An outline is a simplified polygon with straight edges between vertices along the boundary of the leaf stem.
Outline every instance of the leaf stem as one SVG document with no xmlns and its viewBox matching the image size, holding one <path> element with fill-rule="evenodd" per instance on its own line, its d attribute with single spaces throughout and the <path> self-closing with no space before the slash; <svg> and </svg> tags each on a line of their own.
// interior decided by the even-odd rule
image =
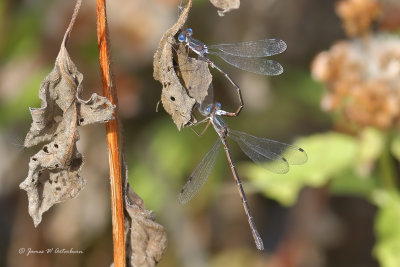
<svg viewBox="0 0 400 267">
<path fill-rule="evenodd" d="M 110 43 L 108 35 L 108 30 L 106 16 L 106 5 L 105 0 L 96 0 L 97 26 L 97 30 L 99 51 L 99 55 L 102 83 L 104 96 L 108 98 L 116 107 L 114 115 L 115 119 L 106 123 L 106 131 L 109 150 L 110 177 L 111 189 L 111 203 L 112 219 L 113 233 L 114 255 L 114 267 L 125 267 L 125 247 L 124 224 L 123 198 L 122 193 L 121 159 L 120 143 L 119 138 L 118 115 L 118 101 L 110 65 Z"/>
</svg>

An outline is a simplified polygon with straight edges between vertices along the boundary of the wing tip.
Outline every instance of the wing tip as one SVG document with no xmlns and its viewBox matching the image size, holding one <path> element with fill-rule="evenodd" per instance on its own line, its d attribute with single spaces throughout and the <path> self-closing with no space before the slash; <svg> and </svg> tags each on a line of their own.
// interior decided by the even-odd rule
<svg viewBox="0 0 400 267">
<path fill-rule="evenodd" d="M 269 60 L 271 59 L 267 60 L 268 69 L 272 70 L 271 71 L 267 71 L 264 75 L 273 76 L 277 76 L 283 73 L 284 71 L 284 69 L 282 65 L 278 62 L 274 60 Z"/>
<path fill-rule="evenodd" d="M 278 63 L 280 67 L 277 67 L 277 70 L 274 72 L 267 74 L 269 76 L 277 76 L 281 75 L 284 71 L 284 70 L 280 63 Z"/>
<path fill-rule="evenodd" d="M 279 40 L 279 42 L 282 48 L 282 52 L 281 52 L 282 54 L 285 50 L 286 52 L 287 46 L 287 45 L 285 41 L 281 40 Z"/>
<path fill-rule="evenodd" d="M 189 202 L 190 199 L 185 198 L 183 195 L 184 190 L 182 189 L 179 195 L 179 198 L 178 199 L 180 203 L 181 204 L 183 205 Z"/>
<path fill-rule="evenodd" d="M 308 156 L 305 150 L 299 147 L 297 150 L 301 152 L 302 158 L 298 161 L 294 163 L 291 164 L 293 165 L 301 165 L 305 164 L 308 160 Z"/>
</svg>

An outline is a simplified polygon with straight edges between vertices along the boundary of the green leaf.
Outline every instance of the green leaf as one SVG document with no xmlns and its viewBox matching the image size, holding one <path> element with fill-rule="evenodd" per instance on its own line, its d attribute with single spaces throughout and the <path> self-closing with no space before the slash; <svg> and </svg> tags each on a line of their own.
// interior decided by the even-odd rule
<svg viewBox="0 0 400 267">
<path fill-rule="evenodd" d="M 367 161 L 376 160 L 382 152 L 385 142 L 385 137 L 382 132 L 375 128 L 370 127 L 363 130 L 360 136 L 360 150 L 358 160 L 359 158 L 359 162 L 363 162 Z"/>
<path fill-rule="evenodd" d="M 388 196 L 384 202 L 380 204 L 380 208 L 377 214 L 375 221 L 375 231 L 377 242 L 374 248 L 374 254 L 379 261 L 382 267 L 396 267 L 400 266 L 400 229 L 399 225 L 400 221 L 400 197 L 398 193 L 391 192 L 393 193 L 388 193 Z"/>
<path fill-rule="evenodd" d="M 374 167 L 375 163 L 381 154 L 385 146 L 385 136 L 382 132 L 375 128 L 370 127 L 363 130 L 360 135 L 360 141 L 359 152 L 357 156 L 356 169 L 359 176 L 368 177 L 372 171 Z"/>
<path fill-rule="evenodd" d="M 377 178 L 372 176 L 360 177 L 354 170 L 350 169 L 346 169 L 340 174 L 335 177 L 330 185 L 330 190 L 333 194 L 340 195 L 347 195 L 358 196 L 363 197 L 367 199 L 370 199 L 377 185 Z"/>
<path fill-rule="evenodd" d="M 286 175 L 273 174 L 254 164 L 243 164 L 239 169 L 244 172 L 254 186 L 262 192 L 268 197 L 275 199 L 284 205 L 291 205 L 296 201 L 299 191 L 305 186 L 310 186 L 317 187 L 323 185 L 330 179 L 341 173 L 354 164 L 355 158 L 358 148 L 358 141 L 354 138 L 347 135 L 335 133 L 316 134 L 299 140 L 294 144 L 302 148 L 308 153 L 308 162 L 300 166 L 291 166 L 289 171 Z"/>
</svg>

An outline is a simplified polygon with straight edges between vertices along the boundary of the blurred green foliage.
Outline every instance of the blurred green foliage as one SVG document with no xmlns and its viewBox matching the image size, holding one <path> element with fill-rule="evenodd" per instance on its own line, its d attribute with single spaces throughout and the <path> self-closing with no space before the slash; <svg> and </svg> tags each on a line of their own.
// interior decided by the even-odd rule
<svg viewBox="0 0 400 267">
<path fill-rule="evenodd" d="M 40 107 L 40 100 L 38 97 L 38 89 L 41 82 L 50 70 L 51 69 L 39 69 L 33 70 L 30 76 L 24 78 L 24 82 L 22 88 L 19 88 L 19 94 L 15 97 L 4 103 L 1 103 L 0 108 L 0 128 L 7 127 L 13 122 L 20 120 L 29 121 L 30 118 L 29 107 Z"/>
<path fill-rule="evenodd" d="M 195 167 L 194 162 L 200 162 L 202 156 L 204 156 L 211 147 L 213 141 L 216 136 L 209 128 L 209 133 L 199 137 L 187 127 L 180 132 L 177 131 L 176 127 L 169 119 L 158 120 L 153 123 L 139 136 L 132 153 L 128 161 L 131 162 L 129 171 L 130 183 L 135 190 L 143 199 L 149 209 L 159 211 L 164 208 L 165 200 L 171 198 L 171 201 L 178 202 L 178 193 Z M 202 202 L 207 201 L 207 184 L 198 197 Z M 211 174 L 210 180 L 214 180 L 213 174 Z M 215 185 L 215 182 L 210 182 L 209 185 Z M 218 173 L 218 167 L 214 173 Z"/>
<path fill-rule="evenodd" d="M 400 257 L 399 253 L 400 249 L 400 229 L 399 225 L 400 219 L 400 197 L 398 192 L 386 192 L 384 201 L 378 205 L 380 208 L 377 214 L 375 221 L 375 231 L 377 235 L 377 243 L 374 249 L 374 253 L 379 260 L 382 266 L 387 267 L 396 267 L 400 266 Z"/>
<path fill-rule="evenodd" d="M 12 16 L 5 14 L 4 18 L 8 18 L 7 20 L 3 20 L 4 24 L 3 25 L 5 32 L 8 34 L 2 38 L 3 41 L 1 47 L 0 56 L 0 60 L 3 61 L 15 60 L 17 58 L 34 54 L 39 50 L 41 39 L 37 37 L 40 36 L 41 25 L 43 16 L 46 10 L 45 6 L 45 2 L 40 2 L 36 5 L 32 5 L 32 9 L 23 9 L 16 11 L 17 13 Z"/>
<path fill-rule="evenodd" d="M 5 1 L 0 4 L 1 24 L 2 33 L 0 35 L 0 67 L 14 64 L 17 65 L 25 60 L 29 63 L 29 60 L 34 58 L 41 48 L 41 41 L 40 34 L 43 15 L 46 11 L 44 1 L 32 6 L 32 9 L 24 9 L 16 10 L 11 15 L 6 8 L 7 4 Z M 50 70 L 51 66 L 45 67 L 40 66 L 27 73 L 21 72 L 19 76 L 15 75 L 22 84 L 21 88 L 7 88 L 18 92 L 10 99 L 0 99 L 0 128 L 8 127 L 13 122 L 17 122 L 20 120 L 28 121 L 30 117 L 28 107 L 36 107 L 41 104 L 38 95 L 38 90 L 41 82 Z M 15 71 L 19 70 L 15 66 Z"/>
<path fill-rule="evenodd" d="M 330 183 L 329 188 L 332 194 L 341 195 L 358 196 L 364 198 L 379 207 L 375 222 L 375 230 L 377 241 L 374 252 L 383 267 L 391 267 L 400 266 L 400 231 L 398 226 L 400 219 L 400 198 L 394 181 L 384 181 L 383 176 L 394 175 L 389 171 L 385 171 L 384 168 L 392 168 L 390 158 L 385 157 L 385 142 L 391 143 L 390 147 L 394 154 L 398 153 L 399 140 L 397 135 L 393 140 L 386 140 L 390 136 L 372 128 L 367 128 L 357 137 L 352 137 L 348 135 L 330 132 L 301 138 L 294 144 L 305 149 L 309 156 L 309 161 L 303 166 L 293 166 L 288 174 L 282 175 L 269 173 L 254 164 L 244 163 L 239 167 L 255 187 L 266 196 L 274 199 L 286 206 L 292 206 L 296 201 L 300 191 L 304 186 L 318 187 Z M 364 171 L 372 164 L 381 168 L 370 168 L 369 172 Z M 396 175 L 385 179 L 396 180 Z"/>
<path fill-rule="evenodd" d="M 294 144 L 304 149 L 307 153 L 309 158 L 306 164 L 302 166 L 297 166 L 291 165 L 288 173 L 284 175 L 270 173 L 254 164 L 248 164 L 240 166 L 240 168 L 250 180 L 263 194 L 276 200 L 286 206 L 292 205 L 296 202 L 299 191 L 305 186 L 322 186 L 335 176 L 338 176 L 352 165 L 356 157 L 357 149 L 357 140 L 346 135 L 335 133 L 328 133 L 314 135 L 302 138 Z"/>
</svg>

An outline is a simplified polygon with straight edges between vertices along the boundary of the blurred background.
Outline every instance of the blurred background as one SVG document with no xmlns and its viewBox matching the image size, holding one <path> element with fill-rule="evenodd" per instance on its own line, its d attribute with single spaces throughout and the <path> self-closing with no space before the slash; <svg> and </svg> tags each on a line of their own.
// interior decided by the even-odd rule
<svg viewBox="0 0 400 267">
<path fill-rule="evenodd" d="M 263 77 L 241 71 L 215 60 L 241 86 L 245 107 L 239 117 L 225 120 L 231 128 L 255 135 L 298 145 L 308 153 L 309 160 L 305 165 L 292 167 L 289 173 L 284 175 L 272 174 L 249 161 L 236 144 L 232 143 L 232 151 L 258 228 L 265 244 L 265 252 L 256 250 L 229 166 L 222 152 L 206 185 L 191 202 L 183 206 L 178 203 L 178 193 L 189 175 L 213 144 L 216 136 L 211 127 L 202 138 L 186 127 L 179 131 L 162 108 L 155 112 L 163 86 L 153 79 L 152 60 L 161 36 L 177 20 L 179 0 L 115 0 L 108 2 L 108 18 L 112 47 L 113 70 L 118 91 L 125 152 L 128 162 L 130 183 L 160 224 L 165 227 L 168 235 L 168 247 L 159 266 L 200 266 L 347 267 L 400 266 L 400 206 L 399 183 L 400 138 L 398 129 L 400 120 L 400 60 L 399 19 L 400 3 L 396 0 L 324 0 L 243 0 L 240 7 L 221 18 L 208 0 L 195 0 L 187 23 L 194 31 L 193 37 L 210 44 L 276 38 L 284 40 L 288 46 L 287 52 L 275 57 L 284 67 L 284 73 L 277 77 Z M 112 262 L 112 244 L 107 151 L 104 125 L 81 126 L 78 146 L 85 159 L 82 175 L 89 182 L 75 199 L 57 205 L 44 214 L 42 223 L 35 229 L 28 213 L 26 192 L 17 187 L 27 175 L 29 159 L 39 148 L 23 149 L 23 141 L 31 122 L 29 107 L 39 107 L 38 90 L 41 82 L 52 69 L 65 31 L 73 11 L 74 1 L 26 0 L 3 0 L 0 4 L 0 266 L 109 266 Z M 84 77 L 84 100 L 94 92 L 101 94 L 96 31 L 95 1 L 84 1 L 67 47 L 71 57 Z M 224 109 L 231 110 L 236 106 L 236 95 L 222 75 L 212 70 L 215 99 L 222 103 Z M 81 250 L 82 254 L 67 255 L 63 254 L 19 255 L 19 248 L 38 250 L 53 248 Z"/>
</svg>

